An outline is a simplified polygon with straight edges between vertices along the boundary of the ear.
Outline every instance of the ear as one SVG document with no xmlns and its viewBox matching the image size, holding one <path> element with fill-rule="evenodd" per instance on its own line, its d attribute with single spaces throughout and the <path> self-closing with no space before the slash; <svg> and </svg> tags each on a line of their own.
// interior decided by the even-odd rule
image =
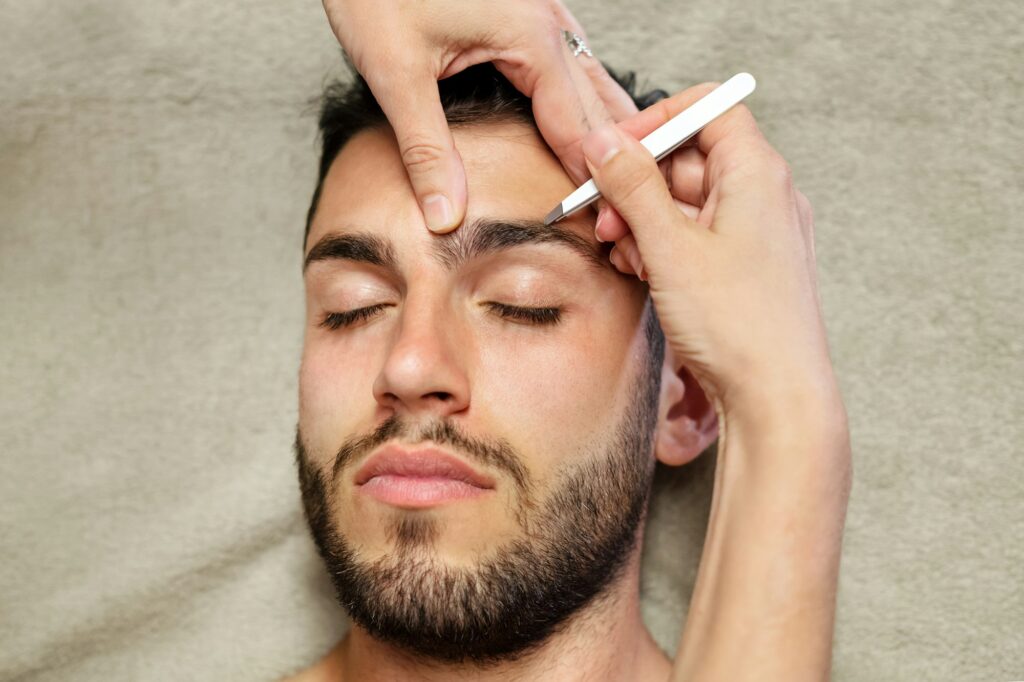
<svg viewBox="0 0 1024 682">
<path fill-rule="evenodd" d="M 655 453 L 658 459 L 666 465 L 679 466 L 692 461 L 718 437 L 718 421 L 716 412 L 697 381 L 685 367 L 675 368 L 677 364 L 671 350 L 666 347 L 662 375 L 662 380 L 658 422 L 655 434 Z"/>
</svg>

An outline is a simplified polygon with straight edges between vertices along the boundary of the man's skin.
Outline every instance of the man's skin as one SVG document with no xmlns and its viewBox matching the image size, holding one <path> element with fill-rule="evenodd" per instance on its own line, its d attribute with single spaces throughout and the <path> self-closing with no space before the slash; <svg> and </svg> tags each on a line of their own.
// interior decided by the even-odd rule
<svg viewBox="0 0 1024 682">
<path fill-rule="evenodd" d="M 459 158 L 442 109 L 435 82 L 482 61 L 492 61 L 519 91 L 531 98 L 536 124 L 577 186 L 589 178 L 579 141 L 591 128 L 613 121 L 621 121 L 638 113 L 634 102 L 607 72 L 597 58 L 576 59 L 561 36 L 563 28 L 585 37 L 585 30 L 560 0 L 476 0 L 470 13 L 459 0 L 432 0 L 428 2 L 370 2 L 366 0 L 324 0 L 323 4 L 332 30 L 370 87 L 396 133 L 409 180 L 420 201 L 428 228 L 443 234 L 459 226 L 465 216 L 468 172 Z M 388 26 L 388 40 L 378 38 L 381 26 Z"/>
<path fill-rule="evenodd" d="M 530 100 L 538 127 L 576 185 L 591 176 L 603 194 L 594 233 L 612 247 L 607 257 L 618 271 L 646 282 L 666 340 L 661 416 L 688 411 L 687 420 L 661 420 L 657 436 L 657 457 L 668 464 L 683 464 L 695 455 L 693 446 L 720 432 L 711 512 L 698 575 L 671 674 L 671 680 L 822 680 L 829 676 L 842 533 L 852 478 L 849 430 L 828 347 L 818 291 L 811 203 L 795 187 L 789 166 L 764 138 L 747 107 L 738 105 L 706 127 L 692 142 L 658 165 L 637 141 L 708 93 L 714 84 L 695 86 L 637 112 L 633 102 L 595 59 L 575 55 L 560 38 L 563 28 L 586 35 L 560 0 L 478 3 L 470 13 L 453 0 L 418 3 L 376 3 L 365 0 L 323 0 L 332 29 L 370 87 L 398 137 L 407 178 L 421 202 L 426 227 L 440 234 L 463 229 L 463 203 L 473 190 L 442 111 L 434 81 L 488 60 Z M 391 40 L 379 40 L 379 26 L 388 26 Z"/>
<path fill-rule="evenodd" d="M 506 438 L 519 452 L 540 496 L 555 484 L 559 466 L 589 450 L 619 419 L 631 397 L 627 389 L 647 351 L 641 323 L 647 285 L 604 262 L 597 267 L 561 245 L 533 244 L 493 253 L 449 273 L 430 256 L 429 243 L 455 235 L 435 235 L 426 229 L 391 130 L 363 131 L 344 147 L 329 172 L 307 242 L 307 252 L 327 235 L 357 230 L 392 240 L 401 269 L 400 282 L 376 266 L 335 260 L 313 261 L 306 270 L 307 330 L 300 379 L 300 429 L 315 466 L 329 468 L 340 441 L 354 433 L 365 433 L 395 412 L 414 420 L 443 417 L 456 420 L 471 435 Z M 672 665 L 642 622 L 639 604 L 640 541 L 607 595 L 574 615 L 569 624 L 527 657 L 484 670 L 419 661 L 356 626 L 322 661 L 293 680 L 668 680 Z M 536 131 L 524 125 L 491 123 L 458 127 L 452 131 L 468 177 L 467 225 L 477 218 L 537 220 L 575 187 Z M 452 502 L 427 510 L 396 513 L 437 515 L 444 522 L 435 549 L 444 561 L 463 565 L 521 534 L 501 483 L 502 471 L 487 471 L 500 480 L 496 495 Z M 698 455 L 715 438 L 715 415 L 695 381 L 664 372 L 654 457 L 679 465 Z M 339 495 L 341 526 L 367 561 L 395 550 L 383 529 L 397 509 L 352 493 L 350 479 L 348 493 Z M 481 304 L 488 301 L 531 307 L 563 307 L 563 320 L 555 327 L 534 327 L 501 319 Z M 354 309 L 383 302 L 396 304 L 350 329 L 330 330 L 319 326 L 327 313 Z M 560 224 L 599 253 L 608 254 L 594 236 L 594 213 L 582 212 Z"/>
</svg>

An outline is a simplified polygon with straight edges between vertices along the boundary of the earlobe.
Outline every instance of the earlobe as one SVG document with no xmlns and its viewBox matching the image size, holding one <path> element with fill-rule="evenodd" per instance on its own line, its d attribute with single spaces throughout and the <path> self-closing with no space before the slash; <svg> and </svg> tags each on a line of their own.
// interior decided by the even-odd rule
<svg viewBox="0 0 1024 682">
<path fill-rule="evenodd" d="M 666 355 L 662 370 L 662 382 L 658 424 L 656 430 L 655 455 L 662 463 L 672 466 L 680 466 L 693 460 L 718 437 L 718 420 L 714 409 L 698 382 L 686 368 L 673 369 L 675 362 L 670 350 L 666 348 Z"/>
</svg>

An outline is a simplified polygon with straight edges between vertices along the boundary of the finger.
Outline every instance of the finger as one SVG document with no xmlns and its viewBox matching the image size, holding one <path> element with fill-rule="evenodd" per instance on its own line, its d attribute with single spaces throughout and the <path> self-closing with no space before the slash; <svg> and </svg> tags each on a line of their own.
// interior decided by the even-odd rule
<svg viewBox="0 0 1024 682">
<path fill-rule="evenodd" d="M 647 265 L 652 268 L 674 250 L 671 246 L 689 233 L 697 233 L 694 222 L 678 210 L 666 184 L 664 177 L 650 153 L 632 137 L 621 132 L 614 126 L 606 126 L 588 135 L 583 144 L 583 149 L 597 184 L 603 195 L 616 209 L 626 221 L 636 239 L 645 260 L 652 259 Z"/>
<path fill-rule="evenodd" d="M 531 98 L 534 117 L 542 137 L 561 162 L 567 173 L 575 183 L 582 184 L 589 176 L 579 147 L 580 141 L 591 129 L 609 122 L 611 118 L 587 79 L 578 66 L 571 66 L 566 57 L 573 59 L 561 35 L 561 29 L 551 28 L 549 38 L 532 47 L 530 51 L 520 56 L 494 61 L 496 68 L 521 92 Z"/>
<path fill-rule="evenodd" d="M 630 264 L 617 247 L 613 247 L 609 253 L 609 258 L 614 267 L 623 274 L 628 275 L 633 275 L 634 273 Z"/>
<path fill-rule="evenodd" d="M 437 233 L 449 232 L 461 223 L 465 215 L 467 190 L 464 167 L 455 147 L 439 97 L 436 76 L 429 71 L 402 69 L 376 69 L 376 76 L 367 76 L 367 82 L 394 130 L 403 162 L 428 228 Z"/>
<path fill-rule="evenodd" d="M 586 92 L 592 91 L 599 99 L 612 121 L 622 121 L 636 115 L 638 110 L 634 100 L 608 72 L 599 60 L 586 54 L 574 55 L 567 51 L 570 72 L 574 74 L 574 82 L 579 84 L 578 73 L 585 75 L 589 82 L 589 86 L 579 86 Z M 598 201 L 599 215 L 606 215 L 607 225 L 614 235 L 628 230 L 625 222 L 604 199 Z M 570 26 L 576 23 L 566 9 L 565 25 Z M 573 166 L 574 160 L 571 156 L 562 163 L 565 168 Z M 582 36 L 582 29 L 577 25 L 577 29 L 569 29 Z M 601 240 L 595 225 L 595 236 Z M 590 116 L 591 124 L 596 119 Z M 582 149 L 577 153 L 582 158 Z M 571 155 L 577 154 L 574 148 Z M 607 240 L 612 240 L 619 237 L 611 237 Z"/>
<path fill-rule="evenodd" d="M 629 266 L 630 274 L 634 274 L 643 280 L 647 280 L 644 274 L 643 261 L 637 244 L 634 235 L 631 233 L 616 242 L 615 249 L 619 251 Z"/>
<path fill-rule="evenodd" d="M 598 216 L 595 231 L 595 235 L 599 241 L 606 242 L 618 241 L 631 233 L 625 221 L 612 206 L 608 206 L 602 209 Z M 701 212 L 701 207 L 675 198 L 674 202 L 681 212 L 692 220 L 698 220 Z"/>
<path fill-rule="evenodd" d="M 629 228 L 626 222 L 618 212 L 607 201 L 602 198 L 599 204 L 600 208 L 598 216 L 598 221 L 595 225 L 595 237 L 600 241 L 616 241 L 629 233 Z M 666 159 L 658 163 L 658 167 L 665 179 L 666 184 L 671 188 L 671 159 Z"/>
<path fill-rule="evenodd" d="M 675 200 L 676 205 L 682 213 L 694 221 L 698 220 L 701 209 L 697 206 L 679 200 Z"/>
<path fill-rule="evenodd" d="M 672 196 L 676 199 L 698 207 L 703 206 L 705 199 L 705 185 L 706 157 L 698 148 L 690 146 L 678 150 L 671 155 L 671 162 L 669 168 L 669 185 Z"/>
<path fill-rule="evenodd" d="M 622 121 L 636 114 L 638 110 L 631 96 L 609 75 L 599 60 L 588 57 L 577 61 L 582 70 L 586 73 L 595 91 L 604 104 L 613 121 Z M 606 216 L 606 227 L 611 230 L 611 234 L 628 233 L 628 228 L 625 222 L 610 204 L 602 198 L 598 202 L 599 216 Z M 595 235 L 601 241 L 597 228 L 595 223 Z M 610 237 L 604 241 L 611 241 L 619 237 Z M 579 156 L 582 156 L 582 148 L 580 148 Z"/>
<path fill-rule="evenodd" d="M 577 57 L 576 62 L 589 79 L 593 88 L 614 121 L 622 121 L 637 114 L 638 110 L 632 98 L 607 71 L 599 59 L 581 54 Z M 582 37 L 585 43 L 590 47 L 590 41 L 583 28 L 567 8 L 560 2 L 554 2 L 555 15 L 561 27 Z"/>
<path fill-rule="evenodd" d="M 748 108 L 742 104 L 738 104 L 706 126 L 695 138 L 696 145 L 706 156 L 703 189 L 707 196 L 697 222 L 717 233 L 786 224 L 793 217 L 789 212 L 793 205 L 792 173 L 785 161 L 764 138 Z M 702 88 L 692 89 L 657 103 L 637 116 L 651 117 L 650 109 L 661 110 L 645 124 L 654 126 L 657 120 L 666 120 L 685 108 L 702 94 Z M 729 219 L 718 220 L 719 214 L 711 205 L 727 205 L 731 208 Z M 706 84 L 703 89 L 713 88 L 716 84 Z"/>
<path fill-rule="evenodd" d="M 556 154 L 567 172 L 576 184 L 581 184 L 590 178 L 581 148 L 582 138 L 591 130 L 616 121 L 595 88 L 593 82 L 583 66 L 583 62 L 594 62 L 594 58 L 584 55 L 574 56 L 568 45 L 563 42 L 562 55 L 582 109 L 586 128 L 585 132 L 567 146 L 563 152 Z M 538 120 L 538 125 L 543 135 L 545 122 Z M 535 117 L 539 115 L 535 106 Z"/>
<path fill-rule="evenodd" d="M 567 7 L 561 2 L 554 0 L 551 5 L 559 27 L 563 29 L 579 35 L 589 44 L 589 39 L 583 27 Z"/>
<path fill-rule="evenodd" d="M 715 183 L 737 170 L 762 161 L 775 153 L 760 131 L 750 110 L 741 102 L 708 124 L 696 135 L 694 143 L 707 157 L 708 185 Z M 719 83 L 703 83 L 655 103 L 627 121 L 618 124 L 621 130 L 641 139 L 718 87 Z"/>
<path fill-rule="evenodd" d="M 629 233 L 629 228 L 622 216 L 607 202 L 603 202 L 603 205 L 600 210 L 595 225 L 595 236 L 599 241 L 606 242 L 613 242 L 620 239 Z"/>
<path fill-rule="evenodd" d="M 604 66 L 598 59 L 589 57 L 579 59 L 580 66 L 587 74 L 595 91 L 604 104 L 614 121 L 618 122 L 627 120 L 638 113 L 638 109 L 634 100 L 626 91 L 607 71 Z"/>
</svg>

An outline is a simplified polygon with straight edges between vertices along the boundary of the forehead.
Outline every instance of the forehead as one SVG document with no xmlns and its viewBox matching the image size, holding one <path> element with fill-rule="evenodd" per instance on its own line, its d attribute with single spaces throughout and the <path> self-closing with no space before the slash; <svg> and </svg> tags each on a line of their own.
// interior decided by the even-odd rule
<svg viewBox="0 0 1024 682">
<path fill-rule="evenodd" d="M 457 127 L 451 132 L 465 168 L 468 192 L 467 221 L 476 217 L 539 220 L 576 187 L 533 127 L 515 123 L 489 123 Z M 424 236 L 426 229 L 402 162 L 397 142 L 390 128 L 364 130 L 350 140 L 335 159 L 324 181 L 319 204 L 313 220 L 307 245 L 313 245 L 324 234 L 349 226 L 378 233 L 399 242 L 404 235 Z M 593 213 L 589 209 L 560 224 L 593 242 Z"/>
</svg>

